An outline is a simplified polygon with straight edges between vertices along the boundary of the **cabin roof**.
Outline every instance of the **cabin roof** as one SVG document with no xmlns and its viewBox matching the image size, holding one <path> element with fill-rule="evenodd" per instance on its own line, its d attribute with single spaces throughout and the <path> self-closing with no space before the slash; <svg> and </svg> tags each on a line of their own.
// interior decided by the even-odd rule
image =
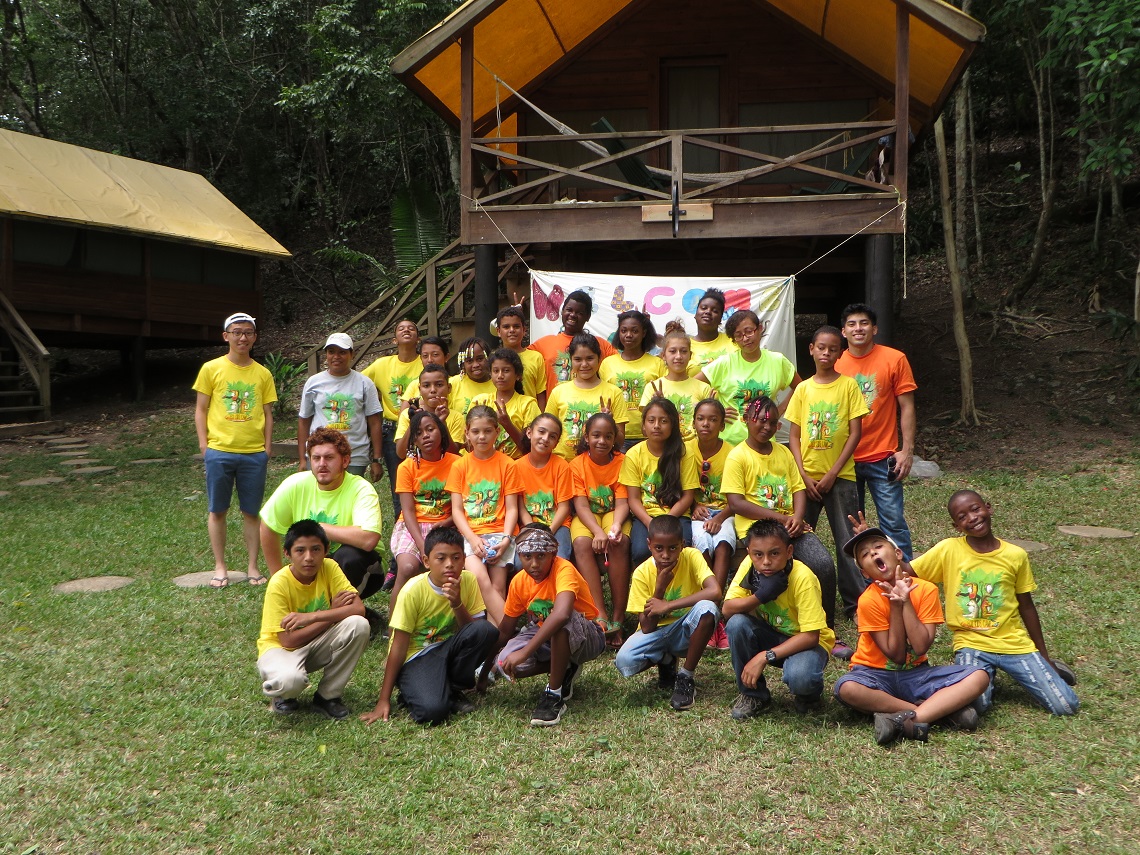
<svg viewBox="0 0 1140 855">
<path fill-rule="evenodd" d="M 391 71 L 451 123 L 460 123 L 461 78 L 459 36 L 474 28 L 474 123 L 477 127 L 494 114 L 497 97 L 506 102 L 510 92 L 496 92 L 495 74 L 513 88 L 524 93 L 625 14 L 653 0 L 470 0 L 396 56 Z M 937 115 L 985 30 L 984 25 L 942 0 L 746 0 L 781 17 L 830 46 L 872 77 L 894 84 L 896 9 L 900 2 L 910 10 L 910 98 L 924 105 L 932 116 Z"/>
<path fill-rule="evenodd" d="M 264 256 L 289 257 L 290 253 L 199 174 L 194 173 L 7 130 L 0 130 L 0 214 L 47 221 L 62 222 L 234 250 Z"/>
</svg>

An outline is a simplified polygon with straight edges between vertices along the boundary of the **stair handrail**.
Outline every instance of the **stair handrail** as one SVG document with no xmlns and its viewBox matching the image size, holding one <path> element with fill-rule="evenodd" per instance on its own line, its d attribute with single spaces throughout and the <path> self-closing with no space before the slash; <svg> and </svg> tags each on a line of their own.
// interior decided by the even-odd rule
<svg viewBox="0 0 1140 855">
<path fill-rule="evenodd" d="M 51 387 L 50 382 L 50 353 L 24 320 L 7 296 L 0 292 L 0 326 L 7 334 L 20 359 L 24 362 L 39 393 L 40 403 L 46 417 L 50 416 Z"/>
</svg>

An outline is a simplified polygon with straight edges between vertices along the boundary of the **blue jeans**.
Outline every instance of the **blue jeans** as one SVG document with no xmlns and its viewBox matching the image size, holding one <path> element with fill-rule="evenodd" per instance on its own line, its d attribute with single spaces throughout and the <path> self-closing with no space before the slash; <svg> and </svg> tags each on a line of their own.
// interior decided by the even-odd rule
<svg viewBox="0 0 1140 855">
<path fill-rule="evenodd" d="M 557 557 L 562 558 L 569 561 L 573 561 L 573 551 L 572 540 L 569 527 L 561 526 L 553 533 L 558 544 Z"/>
<path fill-rule="evenodd" d="M 912 546 L 911 533 L 904 517 L 904 504 L 903 485 L 899 480 L 888 481 L 888 457 L 875 463 L 855 463 L 856 483 L 859 494 L 859 510 L 865 510 L 865 493 L 869 490 L 878 515 L 878 525 L 899 547 L 908 561 L 912 559 Z"/>
<path fill-rule="evenodd" d="M 259 515 L 264 496 L 266 481 L 268 456 L 265 451 L 253 453 L 233 453 L 207 448 L 204 455 L 208 506 L 209 513 L 225 513 L 229 509 L 235 484 L 242 513 L 255 518 Z"/>
<path fill-rule="evenodd" d="M 769 702 L 771 695 L 762 674 L 757 688 L 751 690 L 743 684 L 741 676 L 745 666 L 762 650 L 768 650 L 788 640 L 788 636 L 782 634 L 773 629 L 764 621 L 750 614 L 737 614 L 729 618 L 726 624 L 730 652 L 738 690 L 741 694 Z M 828 653 L 820 646 L 775 661 L 774 666 L 781 669 L 783 681 L 793 695 L 815 698 L 822 694 L 824 686 L 823 672 L 828 660 Z"/>
<path fill-rule="evenodd" d="M 703 600 L 693 605 L 685 616 L 648 634 L 638 630 L 626 640 L 615 657 L 614 665 L 622 676 L 631 677 L 671 657 L 683 658 L 687 655 L 691 638 L 702 618 L 709 615 L 715 621 L 719 615 L 719 608 L 711 601 Z"/>
<path fill-rule="evenodd" d="M 647 527 L 638 519 L 631 515 L 630 544 L 630 571 L 634 570 L 642 563 L 650 558 Z M 693 546 L 692 531 L 692 522 L 689 516 L 680 517 L 682 528 L 683 545 L 688 546 Z"/>
<path fill-rule="evenodd" d="M 1074 715 L 1079 708 L 1079 700 L 1073 689 L 1063 681 L 1048 661 L 1037 651 L 1024 654 L 997 654 L 964 647 L 955 653 L 955 664 L 983 667 L 989 674 L 992 682 L 975 704 L 979 712 L 986 712 L 991 708 L 995 674 L 998 669 L 1003 670 L 1025 689 L 1035 701 L 1055 715 Z"/>
</svg>

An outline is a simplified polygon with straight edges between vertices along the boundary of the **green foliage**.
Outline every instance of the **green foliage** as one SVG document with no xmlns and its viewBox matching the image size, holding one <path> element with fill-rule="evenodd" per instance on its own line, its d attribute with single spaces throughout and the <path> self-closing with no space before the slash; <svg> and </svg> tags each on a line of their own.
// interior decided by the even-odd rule
<svg viewBox="0 0 1140 855">
<path fill-rule="evenodd" d="M 399 277 L 406 276 L 413 272 L 445 248 L 449 242 L 437 196 L 433 190 L 422 181 L 416 181 L 401 188 L 393 198 L 391 208 L 391 220 L 393 247 Z"/>
<path fill-rule="evenodd" d="M 270 353 L 265 357 L 264 364 L 273 377 L 278 399 L 274 406 L 274 412 L 275 418 L 280 418 L 286 414 L 298 387 L 304 379 L 307 369 L 304 364 L 295 364 L 288 361 L 281 353 Z"/>
</svg>

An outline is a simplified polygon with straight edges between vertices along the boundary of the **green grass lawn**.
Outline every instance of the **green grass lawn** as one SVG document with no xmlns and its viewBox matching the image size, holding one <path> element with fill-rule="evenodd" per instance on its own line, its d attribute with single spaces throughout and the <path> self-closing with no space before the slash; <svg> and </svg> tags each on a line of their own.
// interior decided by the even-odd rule
<svg viewBox="0 0 1140 855">
<path fill-rule="evenodd" d="M 541 682 L 494 686 L 474 714 L 436 729 L 422 729 L 400 714 L 389 723 L 332 722 L 308 711 L 284 720 L 269 714 L 254 667 L 262 588 L 181 590 L 170 582 L 177 574 L 210 569 L 203 480 L 187 411 L 105 427 L 109 446 L 92 455 L 118 466 L 114 473 L 38 488 L 14 486 L 18 480 L 63 469 L 37 441 L 0 443 L 0 547 L 5 566 L 0 572 L 0 853 L 293 852 L 833 852 L 1135 852 L 1140 813 L 1137 678 L 1140 540 L 1084 541 L 1057 533 L 1056 524 L 1079 522 L 1137 529 L 1138 448 L 1100 470 L 953 474 L 908 486 L 908 514 L 920 551 L 952 533 L 943 505 L 952 490 L 970 484 L 993 500 L 998 535 L 1043 541 L 1052 549 L 1033 556 L 1039 606 L 1051 651 L 1077 668 L 1082 710 L 1074 719 L 1051 718 L 1001 676 L 994 709 L 974 735 L 935 730 L 929 743 L 876 747 L 868 721 L 828 701 L 816 715 L 797 716 L 781 683 L 766 716 L 740 725 L 727 716 L 735 691 L 727 652 L 708 655 L 700 664 L 696 708 L 678 715 L 655 688 L 655 672 L 622 681 L 607 654 L 585 667 L 561 726 L 545 730 L 527 725 Z M 375 643 L 366 652 L 344 696 L 355 713 L 373 707 L 382 675 L 383 649 Z M 132 575 L 134 584 L 111 593 L 60 595 L 51 586 L 83 575 Z M 230 538 L 232 566 L 242 568 L 235 508 Z M 950 660 L 949 638 L 942 632 L 931 655 L 934 662 Z M 280 458 L 271 466 L 271 487 L 294 468 Z M 170 464 L 132 466 L 131 458 L 172 457 Z M 829 665 L 828 689 L 842 670 Z"/>
</svg>

